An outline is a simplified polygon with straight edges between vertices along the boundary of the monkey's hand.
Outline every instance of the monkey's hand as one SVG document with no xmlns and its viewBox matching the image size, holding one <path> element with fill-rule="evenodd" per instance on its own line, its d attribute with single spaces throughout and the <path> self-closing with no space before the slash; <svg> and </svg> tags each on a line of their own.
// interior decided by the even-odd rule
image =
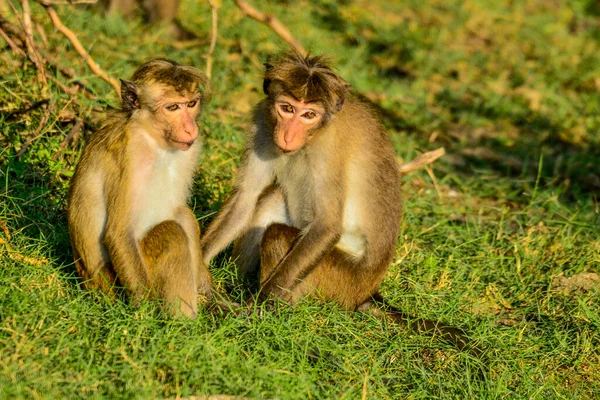
<svg viewBox="0 0 600 400">
<path fill-rule="evenodd" d="M 226 300 L 214 300 L 209 303 L 208 308 L 209 311 L 219 314 L 221 316 L 225 316 L 229 314 L 238 314 L 244 311 L 239 303 L 233 302 Z"/>
<path fill-rule="evenodd" d="M 270 296 L 263 298 L 259 295 L 260 296 L 253 296 L 246 304 L 245 311 L 241 314 L 247 317 L 253 314 L 260 316 L 264 315 L 267 312 L 272 312 L 276 309 L 276 305 L 277 301 L 274 297 Z"/>
<path fill-rule="evenodd" d="M 276 279 L 270 279 L 262 285 L 259 295 L 259 301 L 264 302 L 270 299 L 280 299 L 286 302 L 291 302 L 292 298 L 292 291 L 284 288 L 282 285 L 274 283 Z"/>
</svg>

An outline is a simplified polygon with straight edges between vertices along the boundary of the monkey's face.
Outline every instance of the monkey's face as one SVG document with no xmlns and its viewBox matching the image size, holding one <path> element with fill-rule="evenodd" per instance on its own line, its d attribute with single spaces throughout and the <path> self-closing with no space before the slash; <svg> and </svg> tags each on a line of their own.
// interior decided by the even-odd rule
<svg viewBox="0 0 600 400">
<path fill-rule="evenodd" d="M 274 131 L 274 140 L 277 147 L 284 153 L 294 152 L 300 149 L 309 141 L 316 129 L 320 126 L 325 114 L 325 109 L 319 101 L 309 102 L 298 100 L 290 96 L 281 95 L 276 97 L 273 105 L 276 124 Z"/>
<path fill-rule="evenodd" d="M 198 126 L 196 120 L 198 114 L 200 110 L 200 98 L 197 96 L 172 96 L 166 98 L 158 104 L 157 114 L 157 118 L 162 121 L 164 126 L 163 131 L 164 137 L 170 147 L 185 151 L 190 148 L 198 136 Z"/>
</svg>

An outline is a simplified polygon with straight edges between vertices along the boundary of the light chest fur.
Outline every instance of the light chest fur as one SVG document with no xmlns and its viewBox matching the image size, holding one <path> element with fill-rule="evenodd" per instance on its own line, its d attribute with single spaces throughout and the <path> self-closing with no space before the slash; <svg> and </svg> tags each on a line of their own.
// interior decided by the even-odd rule
<svg viewBox="0 0 600 400">
<path fill-rule="evenodd" d="M 326 166 L 315 165 L 312 169 L 306 167 L 309 163 L 305 155 L 299 154 L 292 157 L 281 157 L 274 163 L 276 180 L 284 192 L 286 200 L 286 207 L 293 226 L 302 229 L 306 228 L 315 218 L 313 201 L 328 201 L 322 197 L 325 193 L 315 193 L 315 187 L 313 173 Z M 336 247 L 356 257 L 361 257 L 365 253 L 366 241 L 362 226 L 363 204 L 364 200 L 361 185 L 364 180 L 359 168 L 353 168 L 353 163 L 348 161 L 349 170 L 346 171 L 348 184 L 344 194 L 342 228 L 342 235 Z M 338 179 L 345 179 L 341 175 Z"/>
<path fill-rule="evenodd" d="M 134 184 L 134 198 L 139 211 L 136 220 L 135 236 L 141 239 L 147 231 L 160 222 L 174 218 L 178 208 L 182 206 L 186 206 L 192 182 L 194 168 L 197 158 L 200 143 L 195 143 L 189 151 L 167 150 L 155 147 L 152 158 L 145 161 L 144 171 L 139 171 L 139 181 Z"/>
<path fill-rule="evenodd" d="M 305 168 L 307 161 L 302 153 L 291 157 L 281 157 L 275 162 L 274 169 L 276 180 L 283 191 L 286 199 L 286 207 L 293 226 L 302 229 L 306 227 L 314 218 L 314 214 L 312 202 L 314 197 L 314 187 L 311 174 L 309 169 Z"/>
</svg>

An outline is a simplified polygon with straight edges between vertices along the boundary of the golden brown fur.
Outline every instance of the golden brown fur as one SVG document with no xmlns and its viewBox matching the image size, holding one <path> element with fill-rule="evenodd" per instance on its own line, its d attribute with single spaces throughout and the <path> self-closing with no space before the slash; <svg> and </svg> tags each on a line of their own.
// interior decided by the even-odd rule
<svg viewBox="0 0 600 400">
<path fill-rule="evenodd" d="M 369 299 L 377 290 L 393 257 L 401 218 L 401 195 L 394 151 L 387 134 L 368 107 L 346 92 L 346 83 L 334 73 L 321 57 L 302 57 L 292 54 L 286 55 L 267 67 L 265 86 L 267 97 L 255 108 L 252 126 L 249 130 L 245 157 L 234 193 L 207 231 L 202 243 L 206 262 L 232 241 L 237 240 L 234 249 L 242 273 L 252 275 L 260 268 L 262 291 L 293 300 L 304 294 L 320 292 L 325 297 L 336 300 L 345 308 L 354 309 Z M 317 101 L 321 120 L 305 130 L 306 142 L 301 149 L 290 153 L 283 151 L 274 144 L 274 135 L 278 135 L 280 121 L 273 110 L 278 95 L 291 95 L 296 100 Z M 259 261 L 271 244 L 263 235 L 268 226 L 275 222 L 296 228 L 290 240 L 295 244 L 278 259 L 272 269 L 260 265 Z"/>
<path fill-rule="evenodd" d="M 197 292 L 209 299 L 212 294 L 212 280 L 202 259 L 199 242 L 200 232 L 195 216 L 187 206 L 189 192 L 201 147 L 196 120 L 202 99 L 206 92 L 206 78 L 198 71 L 166 60 L 158 59 L 145 64 L 134 75 L 133 82 L 123 81 L 123 110 L 110 115 L 106 123 L 92 138 L 85 148 L 71 182 L 68 205 L 69 230 L 77 269 L 87 289 L 98 289 L 113 295 L 114 285 L 122 285 L 138 301 L 148 295 L 160 295 L 174 311 L 193 317 L 197 311 Z M 161 76 L 178 77 L 179 86 Z"/>
<path fill-rule="evenodd" d="M 267 65 L 263 90 L 268 96 L 256 106 L 247 137 L 246 151 L 233 194 L 208 229 L 201 242 L 206 262 L 234 240 L 234 254 L 242 275 L 259 275 L 261 297 L 274 296 L 294 303 L 301 297 L 309 295 L 336 301 L 345 309 L 368 311 L 380 316 L 386 315 L 401 323 L 407 323 L 407 317 L 382 303 L 378 290 L 394 255 L 402 213 L 400 179 L 393 147 L 387 134 L 370 108 L 347 92 L 347 83 L 332 71 L 322 57 L 303 57 L 296 54 L 288 54 Z M 421 318 L 410 324 L 417 330 L 438 333 L 462 347 L 467 341 L 463 332 Z"/>
</svg>

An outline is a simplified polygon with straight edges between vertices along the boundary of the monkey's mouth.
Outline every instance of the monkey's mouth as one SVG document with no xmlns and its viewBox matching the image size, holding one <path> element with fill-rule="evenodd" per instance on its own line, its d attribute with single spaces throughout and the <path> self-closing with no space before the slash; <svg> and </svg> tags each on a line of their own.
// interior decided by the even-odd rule
<svg viewBox="0 0 600 400">
<path fill-rule="evenodd" d="M 277 150 L 281 153 L 284 154 L 292 154 L 300 150 L 300 148 L 294 149 L 287 149 L 280 147 L 282 146 L 276 145 Z"/>
<path fill-rule="evenodd" d="M 181 150 L 187 150 L 193 145 L 194 141 L 194 140 L 189 141 L 185 142 L 174 140 L 172 140 L 174 147 L 175 147 Z"/>
</svg>

